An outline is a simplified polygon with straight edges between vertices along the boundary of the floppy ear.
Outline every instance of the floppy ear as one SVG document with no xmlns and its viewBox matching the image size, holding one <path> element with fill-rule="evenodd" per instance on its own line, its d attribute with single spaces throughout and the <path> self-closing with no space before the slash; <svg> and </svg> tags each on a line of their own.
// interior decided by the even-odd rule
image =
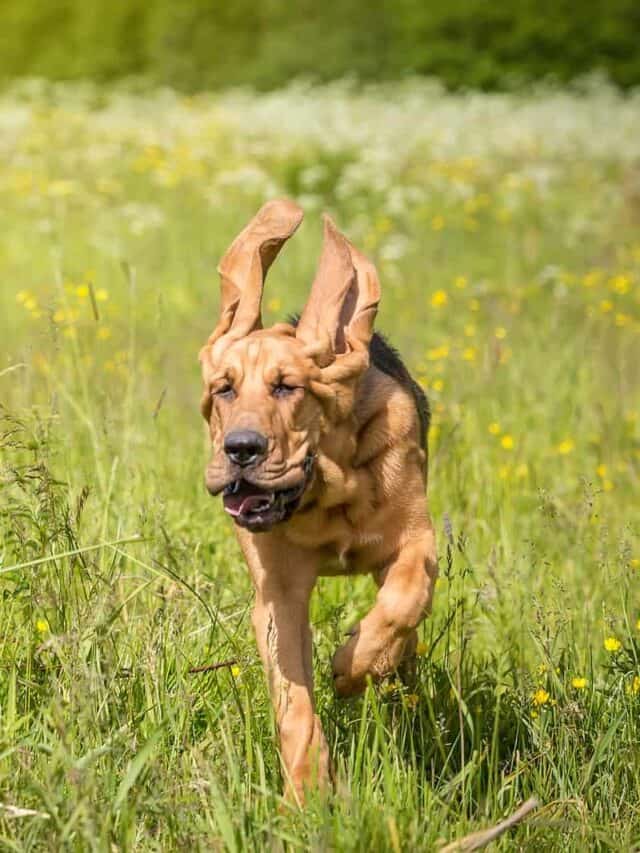
<svg viewBox="0 0 640 853">
<path fill-rule="evenodd" d="M 236 340 L 261 327 L 261 303 L 264 281 L 268 270 L 285 242 L 296 230 L 303 218 L 303 211 L 293 202 L 285 198 L 266 203 L 235 239 L 223 257 L 218 267 L 221 278 L 221 298 L 220 319 L 209 340 L 210 345 L 223 335 L 230 334 Z"/>
<path fill-rule="evenodd" d="M 336 356 L 355 350 L 367 349 L 373 332 L 373 326 L 380 297 L 380 284 L 374 265 L 352 245 L 338 230 L 328 215 L 324 215 L 324 242 L 317 272 L 296 330 L 296 336 L 306 344 L 321 366 L 329 365 Z"/>
</svg>

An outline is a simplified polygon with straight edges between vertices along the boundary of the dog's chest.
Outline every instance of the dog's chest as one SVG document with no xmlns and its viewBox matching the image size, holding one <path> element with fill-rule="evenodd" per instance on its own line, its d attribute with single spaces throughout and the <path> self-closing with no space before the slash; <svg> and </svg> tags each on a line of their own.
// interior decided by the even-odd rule
<svg viewBox="0 0 640 853">
<path fill-rule="evenodd" d="M 375 557 L 380 547 L 385 544 L 381 534 L 372 534 L 371 536 L 355 538 L 345 549 L 338 551 L 332 548 L 327 548 L 323 554 L 318 573 L 322 576 L 328 576 L 369 573 L 380 562 Z"/>
<path fill-rule="evenodd" d="M 336 507 L 329 511 L 318 509 L 294 518 L 288 525 L 287 536 L 294 544 L 321 552 L 320 575 L 334 575 L 369 572 L 374 564 L 379 562 L 381 552 L 385 550 L 385 538 L 380 525 L 376 523 L 367 525 L 351 523 L 343 507 Z"/>
</svg>

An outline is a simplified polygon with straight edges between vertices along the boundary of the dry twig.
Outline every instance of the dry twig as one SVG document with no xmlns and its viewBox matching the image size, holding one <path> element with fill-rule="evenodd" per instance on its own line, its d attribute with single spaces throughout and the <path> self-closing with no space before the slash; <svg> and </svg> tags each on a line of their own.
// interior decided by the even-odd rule
<svg viewBox="0 0 640 853">
<path fill-rule="evenodd" d="M 188 670 L 189 674 L 193 674 L 214 671 L 219 669 L 236 665 L 238 661 L 235 659 L 225 661 L 196 667 L 193 667 Z"/>
<path fill-rule="evenodd" d="M 472 833 L 441 848 L 439 853 L 465 853 L 483 848 L 523 820 L 539 806 L 539 801 L 533 796 L 524 803 L 509 817 L 490 828 Z"/>
</svg>

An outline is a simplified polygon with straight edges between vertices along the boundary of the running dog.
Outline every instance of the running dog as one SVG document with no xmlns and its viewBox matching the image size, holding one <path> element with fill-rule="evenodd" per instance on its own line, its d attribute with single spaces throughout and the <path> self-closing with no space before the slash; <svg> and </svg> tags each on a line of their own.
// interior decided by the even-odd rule
<svg viewBox="0 0 640 853">
<path fill-rule="evenodd" d="M 332 663 L 336 692 L 343 697 L 360 693 L 369 679 L 380 680 L 414 657 L 417 638 L 416 628 L 430 610 L 437 569 L 435 537 L 426 502 L 428 404 L 396 353 L 373 328 L 381 291 L 376 269 L 325 216 L 323 249 L 309 298 L 298 320 L 262 328 L 261 303 L 265 275 L 286 240 L 294 234 L 304 215 L 297 205 L 285 199 L 267 202 L 231 245 L 220 263 L 221 301 L 219 321 L 200 354 L 204 386 L 201 409 L 210 433 L 212 454 L 206 470 L 206 487 L 212 495 L 221 495 L 225 510 L 232 519 L 257 592 L 252 621 L 268 680 L 279 734 L 286 794 L 302 802 L 307 786 L 325 786 L 332 776 L 327 744 L 314 705 L 309 599 L 317 579 L 321 575 L 369 573 L 379 587 L 375 605 L 350 633 L 348 641 L 336 651 Z"/>
</svg>

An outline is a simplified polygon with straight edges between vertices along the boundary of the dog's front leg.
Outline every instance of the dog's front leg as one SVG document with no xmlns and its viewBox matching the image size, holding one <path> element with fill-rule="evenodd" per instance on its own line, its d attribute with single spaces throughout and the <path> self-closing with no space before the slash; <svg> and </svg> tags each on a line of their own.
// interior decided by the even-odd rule
<svg viewBox="0 0 640 853">
<path fill-rule="evenodd" d="M 330 765 L 327 745 L 319 719 L 315 712 L 313 693 L 312 642 L 309 620 L 309 601 L 316 579 L 315 562 L 309 552 L 300 551 L 268 534 L 244 538 L 243 545 L 251 571 L 256 591 L 253 621 L 258 648 L 266 671 L 278 729 L 285 777 L 285 795 L 303 801 L 305 789 L 310 786 L 324 787 L 330 778 Z"/>
<path fill-rule="evenodd" d="M 356 627 L 349 641 L 335 652 L 333 662 L 334 684 L 339 695 L 348 696 L 363 692 L 368 675 L 375 681 L 394 672 L 407 656 L 414 653 L 417 637 L 416 628 L 430 609 L 434 583 L 437 575 L 434 531 L 430 526 L 420 536 L 414 535 L 400 547 L 395 557 L 377 579 L 380 585 L 375 605 Z"/>
</svg>

